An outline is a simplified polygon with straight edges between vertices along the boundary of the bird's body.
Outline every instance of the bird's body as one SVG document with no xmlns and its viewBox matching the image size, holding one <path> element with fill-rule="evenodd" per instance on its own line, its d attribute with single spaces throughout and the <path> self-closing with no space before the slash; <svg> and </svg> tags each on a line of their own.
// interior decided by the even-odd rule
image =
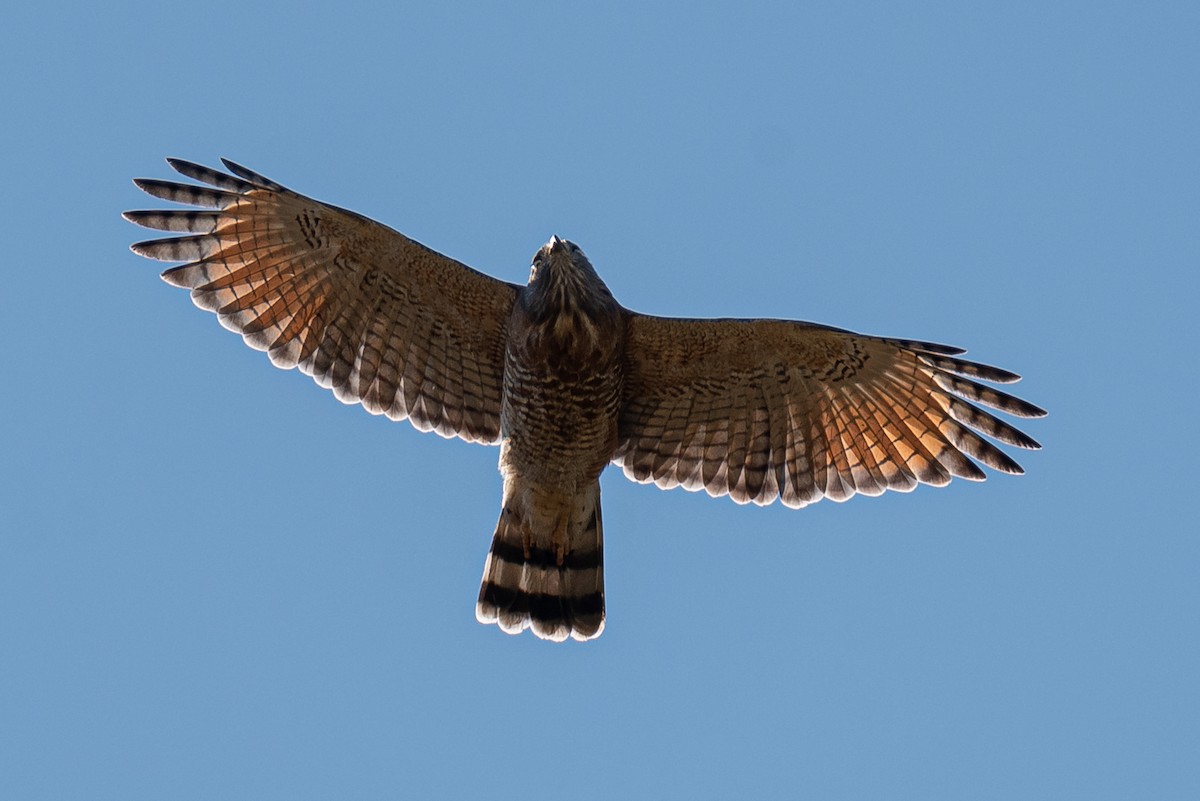
<svg viewBox="0 0 1200 801">
<path fill-rule="evenodd" d="M 1019 474 L 1020 466 L 976 432 L 1019 447 L 1036 448 L 1038 443 L 975 404 L 1030 418 L 1045 411 L 977 381 L 1013 382 L 1014 373 L 957 358 L 960 349 L 925 342 L 869 337 L 816 324 L 774 320 L 685 320 L 639 315 L 620 306 L 577 246 L 555 237 L 535 255 L 529 283 L 523 287 L 492 279 L 359 215 L 312 200 L 228 161 L 233 176 L 180 160 L 168 160 L 176 170 L 209 186 L 139 179 L 137 186 L 156 197 L 197 206 L 200 210 L 126 212 L 139 225 L 188 235 L 135 244 L 133 250 L 152 259 L 187 262 L 164 273 L 166 281 L 191 289 L 193 300 L 283 368 L 298 367 L 345 401 L 440 434 L 499 446 L 504 497 L 477 604 L 477 617 L 514 634 L 528 627 L 544 639 L 592 639 L 604 626 L 603 549 L 599 475 L 613 461 L 632 479 L 763 504 L 778 500 L 789 506 L 947 483 L 953 475 L 981 481 L 977 460 L 997 470 Z"/>
<path fill-rule="evenodd" d="M 504 479 L 502 510 L 487 563 L 477 609 L 480 621 L 497 623 L 507 631 L 520 631 L 526 624 L 548 639 L 596 637 L 603 625 L 603 557 L 599 475 L 616 452 L 622 388 L 624 324 L 622 310 L 574 244 L 554 238 L 537 254 L 531 282 L 518 293 L 510 321 L 504 371 L 504 399 L 502 403 L 500 469 Z"/>
</svg>

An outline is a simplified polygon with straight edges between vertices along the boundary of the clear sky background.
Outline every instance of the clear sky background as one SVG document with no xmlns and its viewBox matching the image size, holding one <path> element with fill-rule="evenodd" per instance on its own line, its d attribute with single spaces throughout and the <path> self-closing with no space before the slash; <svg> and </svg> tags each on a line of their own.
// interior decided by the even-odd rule
<svg viewBox="0 0 1200 801">
<path fill-rule="evenodd" d="M 1200 797 L 1200 532 L 1191 486 L 1197 445 L 1196 271 L 1200 263 L 1200 6 L 1195 3 L 635 3 L 391 4 L 332 11 L 334 4 L 122 3 L 8 7 L 0 36 L 4 375 L 0 397 L 0 797 L 11 799 L 735 798 L 1192 799 Z M 944 341 L 1027 376 L 1016 390 L 1051 413 L 1024 426 L 1046 449 L 1016 454 L 1029 474 L 794 510 L 755 507 L 603 477 L 609 626 L 596 643 L 557 645 L 476 624 L 472 611 L 501 496 L 495 450 L 441 439 L 343 405 L 299 373 L 278 371 L 127 250 L 148 234 L 119 219 L 123 209 L 162 205 L 136 192 L 130 177 L 170 177 L 164 155 L 211 163 L 226 155 L 312 196 L 363 212 L 487 273 L 524 282 L 532 254 L 553 232 L 579 242 L 625 306 L 662 315 L 795 317 L 871 333 Z"/>
</svg>

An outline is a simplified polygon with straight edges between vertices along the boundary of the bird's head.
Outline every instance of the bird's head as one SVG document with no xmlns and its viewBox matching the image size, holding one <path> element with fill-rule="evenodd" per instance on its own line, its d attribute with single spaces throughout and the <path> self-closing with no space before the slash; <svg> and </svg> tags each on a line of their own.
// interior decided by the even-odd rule
<svg viewBox="0 0 1200 801">
<path fill-rule="evenodd" d="M 524 295 L 529 305 L 540 314 L 556 314 L 565 309 L 594 310 L 607 307 L 615 303 L 608 288 L 600 278 L 583 252 L 576 244 L 553 235 L 550 240 L 536 252 L 533 258 L 528 286 Z"/>
<path fill-rule="evenodd" d="M 555 235 L 535 253 L 532 263 L 529 283 L 544 279 L 556 282 L 562 280 L 578 283 L 579 279 L 596 278 L 596 274 L 585 254 L 576 244 Z"/>
</svg>

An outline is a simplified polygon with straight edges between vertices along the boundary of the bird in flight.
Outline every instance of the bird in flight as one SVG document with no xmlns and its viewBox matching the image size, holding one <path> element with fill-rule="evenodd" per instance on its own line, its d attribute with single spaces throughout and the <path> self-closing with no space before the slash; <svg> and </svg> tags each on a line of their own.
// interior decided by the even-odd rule
<svg viewBox="0 0 1200 801">
<path fill-rule="evenodd" d="M 133 252 L 159 261 L 182 262 L 161 274 L 282 369 L 298 368 L 343 401 L 441 435 L 500 447 L 502 507 L 484 570 L 475 616 L 514 635 L 529 627 L 540 638 L 589 640 L 604 629 L 603 539 L 599 476 L 611 461 L 634 481 L 728 496 L 737 502 L 794 506 L 946 483 L 954 476 L 983 481 L 981 464 L 1005 473 L 1023 473 L 1019 465 L 980 434 L 1019 448 L 1036 449 L 1039 443 L 981 407 L 1031 419 L 1046 411 L 986 384 L 1016 382 L 1015 373 L 960 358 L 961 348 L 913 340 L 865 336 L 815 323 L 761 319 L 676 319 L 639 314 L 620 306 L 578 245 L 554 236 L 535 253 L 527 285 L 491 278 L 359 214 L 313 200 L 226 159 L 228 173 L 170 158 L 172 169 L 201 185 L 139 178 L 134 183 L 151 196 L 194 208 L 125 212 L 125 219 L 148 228 L 183 235 L 134 243 Z"/>
</svg>

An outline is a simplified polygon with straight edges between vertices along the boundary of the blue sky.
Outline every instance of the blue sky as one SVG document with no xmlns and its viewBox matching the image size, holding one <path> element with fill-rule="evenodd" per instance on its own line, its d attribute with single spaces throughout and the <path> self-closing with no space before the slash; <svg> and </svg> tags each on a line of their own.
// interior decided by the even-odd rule
<svg viewBox="0 0 1200 801">
<path fill-rule="evenodd" d="M 1197 443 L 1195 331 L 1200 201 L 1200 12 L 1194 3 L 618 4 L 583 11 L 552 3 L 383 5 L 331 12 L 328 5 L 120 4 L 9 8 L 1 47 L 6 369 L 0 490 L 0 797 L 26 799 L 525 798 L 1200 798 L 1200 536 L 1188 486 Z M 302 375 L 275 370 L 126 248 L 146 235 L 120 219 L 121 210 L 152 205 L 128 179 L 169 176 L 164 155 L 212 163 L 226 155 L 314 197 L 355 209 L 496 277 L 523 282 L 531 255 L 553 232 L 579 242 L 625 306 L 662 315 L 782 317 L 967 346 L 972 357 L 1024 373 L 1018 392 L 1052 413 L 1024 426 L 1046 449 L 1017 455 L 1029 474 L 794 510 L 752 507 L 632 484 L 611 469 L 603 479 L 609 624 L 598 642 L 559 646 L 477 625 L 472 610 L 500 499 L 495 450 L 440 439 L 342 405 Z"/>
</svg>

